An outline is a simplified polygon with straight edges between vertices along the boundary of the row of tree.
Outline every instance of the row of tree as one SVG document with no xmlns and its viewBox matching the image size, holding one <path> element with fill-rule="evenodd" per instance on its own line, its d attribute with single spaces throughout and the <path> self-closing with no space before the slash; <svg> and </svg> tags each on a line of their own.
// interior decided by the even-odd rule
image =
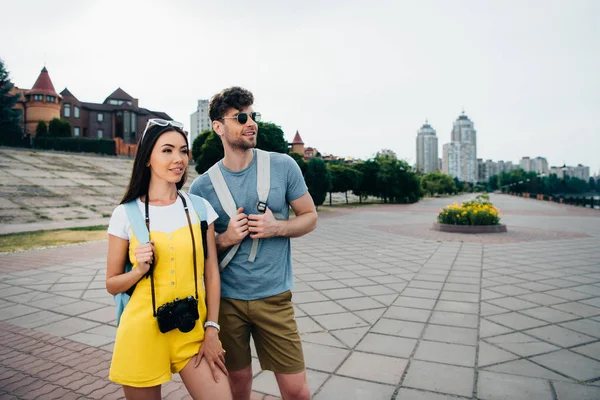
<svg viewBox="0 0 600 400">
<path fill-rule="evenodd" d="M 19 97 L 19 94 L 10 94 L 14 86 L 10 80 L 8 72 L 5 67 L 4 63 L 0 58 L 0 145 L 19 146 L 23 144 L 23 132 L 20 125 L 20 113 L 14 109 Z"/>
<path fill-rule="evenodd" d="M 392 154 L 379 155 L 373 159 L 353 165 L 344 165 L 342 161 L 326 163 L 319 157 L 312 158 L 307 163 L 301 154 L 294 153 L 289 154 L 297 162 L 304 176 L 309 192 L 317 205 L 323 204 L 326 199 L 328 193 L 337 192 L 345 193 L 348 202 L 347 193 L 352 192 L 359 197 L 360 201 L 369 196 L 378 197 L 386 203 L 412 203 L 418 201 L 422 196 L 420 178 L 406 161 L 396 159 Z M 198 173 L 203 173 L 224 156 L 223 146 L 221 140 L 213 130 L 208 130 L 201 133 L 192 144 L 192 154 Z M 280 127 L 272 123 L 260 122 L 257 147 L 264 150 L 284 153 L 288 153 L 288 144 Z"/>
<path fill-rule="evenodd" d="M 583 180 L 575 177 L 566 176 L 560 179 L 555 173 L 548 176 L 539 176 L 534 172 L 526 172 L 522 169 L 517 169 L 510 172 L 506 172 L 490 177 L 487 186 L 489 191 L 500 190 L 506 192 L 540 194 L 550 195 L 571 194 L 580 194 L 588 192 L 597 192 L 597 186 L 596 181 L 590 177 L 588 181 Z"/>
</svg>

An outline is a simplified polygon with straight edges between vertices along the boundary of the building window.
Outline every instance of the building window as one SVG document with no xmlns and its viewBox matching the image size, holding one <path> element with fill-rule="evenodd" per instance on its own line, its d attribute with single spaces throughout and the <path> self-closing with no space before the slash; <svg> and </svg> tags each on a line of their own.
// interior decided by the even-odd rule
<svg viewBox="0 0 600 400">
<path fill-rule="evenodd" d="M 71 105 L 69 104 L 65 104 L 64 107 L 64 117 L 65 117 L 69 118 L 71 115 Z"/>
<path fill-rule="evenodd" d="M 47 95 L 46 98 L 46 102 L 53 103 L 55 103 L 56 98 L 54 97 L 56 96 L 51 96 Z"/>
<path fill-rule="evenodd" d="M 98 139 L 102 139 L 103 137 L 103 131 L 104 130 L 100 129 L 97 131 L 97 135 Z"/>
<path fill-rule="evenodd" d="M 80 135 L 80 128 L 78 127 L 74 127 L 74 132 L 73 132 L 75 137 L 79 137 Z"/>
<path fill-rule="evenodd" d="M 75 106 L 74 107 L 74 118 L 79 118 L 80 116 L 80 111 L 79 107 Z"/>
<path fill-rule="evenodd" d="M 97 121 L 99 122 L 103 122 L 103 113 L 98 113 L 97 116 Z"/>
<path fill-rule="evenodd" d="M 35 94 L 34 97 L 34 101 L 43 101 L 43 95 L 39 94 Z"/>
</svg>

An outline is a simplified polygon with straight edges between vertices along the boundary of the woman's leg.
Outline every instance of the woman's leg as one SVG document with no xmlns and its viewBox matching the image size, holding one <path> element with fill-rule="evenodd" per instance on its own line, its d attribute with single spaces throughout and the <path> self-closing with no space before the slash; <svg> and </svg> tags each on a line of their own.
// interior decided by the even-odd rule
<svg viewBox="0 0 600 400">
<path fill-rule="evenodd" d="M 127 400 L 161 400 L 161 385 L 151 387 L 143 388 L 127 386 L 123 386 L 124 393 Z"/>
<path fill-rule="evenodd" d="M 188 391 L 194 400 L 231 400 L 232 397 L 227 377 L 223 372 L 219 370 L 219 382 L 215 382 L 213 375 L 205 358 L 202 358 L 199 367 L 194 367 L 193 357 L 179 373 Z"/>
</svg>

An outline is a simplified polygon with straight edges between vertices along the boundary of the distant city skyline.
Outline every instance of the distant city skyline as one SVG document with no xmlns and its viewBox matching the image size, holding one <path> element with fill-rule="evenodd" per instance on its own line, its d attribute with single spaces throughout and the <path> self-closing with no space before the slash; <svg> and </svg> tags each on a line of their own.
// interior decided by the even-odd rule
<svg viewBox="0 0 600 400">
<path fill-rule="evenodd" d="M 141 101 L 139 107 L 163 111 L 190 129 L 190 116 L 196 109 L 198 99 L 207 99 L 227 86 L 239 85 L 252 90 L 263 119 L 281 125 L 289 142 L 298 130 L 305 142 L 323 152 L 361 158 L 373 157 L 381 148 L 389 148 L 411 164 L 416 163 L 415 131 L 426 118 L 436 131 L 440 143 L 449 143 L 453 121 L 463 108 L 478 127 L 477 150 L 479 158 L 518 161 L 524 156 L 544 156 L 551 165 L 588 165 L 595 174 L 600 168 L 600 73 L 600 23 L 600 2 L 589 0 L 533 0 L 526 2 L 498 2 L 425 0 L 421 2 L 358 1 L 352 2 L 308 0 L 299 4 L 262 0 L 249 7 L 245 1 L 233 0 L 227 3 L 182 0 L 177 2 L 94 0 L 87 1 L 59 0 L 52 2 L 32 0 L 25 2 L 7 2 L 3 7 L 4 20 L 0 32 L 4 38 L 0 53 L 15 85 L 29 88 L 45 64 L 58 91 L 67 86 L 82 102 L 94 102 L 119 87 Z M 157 16 L 173 24 L 155 24 Z"/>
</svg>

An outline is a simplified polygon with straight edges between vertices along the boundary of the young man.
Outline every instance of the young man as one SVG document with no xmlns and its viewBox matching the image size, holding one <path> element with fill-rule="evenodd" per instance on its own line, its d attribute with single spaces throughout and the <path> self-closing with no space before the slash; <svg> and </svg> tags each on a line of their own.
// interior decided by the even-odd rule
<svg viewBox="0 0 600 400">
<path fill-rule="evenodd" d="M 224 158 L 217 164 L 235 203 L 237 214 L 232 218 L 227 214 L 216 193 L 208 172 L 193 181 L 190 192 L 208 200 L 220 217 L 215 223 L 217 249 L 221 264 L 233 246 L 240 244 L 239 248 L 231 260 L 221 271 L 221 303 L 219 321 L 221 328 L 220 339 L 226 352 L 225 358 L 234 400 L 248 400 L 251 394 L 252 378 L 250 340 L 252 336 L 262 369 L 274 371 L 283 399 L 311 399 L 307 383 L 302 347 L 291 301 L 293 281 L 290 238 L 303 236 L 316 228 L 317 214 L 300 170 L 295 161 L 287 155 L 270 152 L 270 187 L 266 210 L 260 213 L 257 186 L 257 153 L 255 149 L 257 141 L 259 113 L 253 111 L 253 93 L 238 87 L 231 87 L 214 96 L 210 101 L 209 112 L 214 131 L 221 137 L 224 149 Z M 256 258 L 250 262 L 254 239 L 259 239 Z M 288 221 L 290 205 L 296 217 Z"/>
</svg>

